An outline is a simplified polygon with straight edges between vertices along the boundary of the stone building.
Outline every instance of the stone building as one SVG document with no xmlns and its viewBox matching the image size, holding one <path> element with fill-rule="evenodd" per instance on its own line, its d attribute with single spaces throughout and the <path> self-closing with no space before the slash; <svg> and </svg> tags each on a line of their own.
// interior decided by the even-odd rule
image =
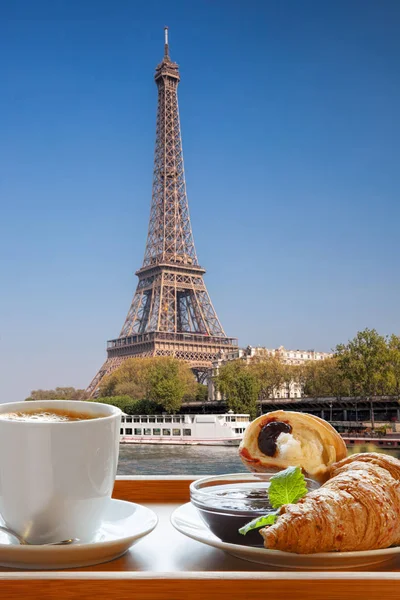
<svg viewBox="0 0 400 600">
<path fill-rule="evenodd" d="M 331 353 L 322 352 L 318 352 L 314 350 L 288 350 L 281 346 L 276 349 L 270 349 L 263 347 L 255 347 L 249 346 L 246 348 L 240 348 L 234 349 L 221 355 L 217 360 L 213 362 L 208 379 L 208 399 L 211 401 L 221 400 L 221 395 L 215 388 L 214 381 L 214 377 L 218 375 L 219 368 L 231 360 L 242 359 L 248 363 L 254 357 L 261 357 L 274 356 L 280 358 L 283 363 L 293 365 L 300 365 L 310 361 L 316 361 L 323 360 L 331 356 Z M 276 390 L 273 395 L 274 398 L 301 398 L 302 394 L 301 385 L 297 382 L 293 381 L 288 384 L 283 385 L 280 389 Z"/>
</svg>

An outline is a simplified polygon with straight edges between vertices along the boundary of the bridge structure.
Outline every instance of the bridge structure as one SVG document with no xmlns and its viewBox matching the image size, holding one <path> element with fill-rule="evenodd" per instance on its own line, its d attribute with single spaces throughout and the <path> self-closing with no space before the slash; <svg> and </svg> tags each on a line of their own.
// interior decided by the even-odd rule
<svg viewBox="0 0 400 600">
<path fill-rule="evenodd" d="M 277 410 L 286 410 L 304 412 L 320 417 L 330 422 L 339 428 L 356 429 L 381 423 L 400 423 L 400 399 L 396 396 L 381 396 L 372 398 L 352 397 L 323 397 L 309 398 L 305 397 L 297 399 L 283 398 L 267 398 L 257 405 L 259 414 Z M 181 409 L 185 412 L 224 412 L 228 409 L 225 400 L 201 403 L 197 402 L 186 403 Z"/>
</svg>

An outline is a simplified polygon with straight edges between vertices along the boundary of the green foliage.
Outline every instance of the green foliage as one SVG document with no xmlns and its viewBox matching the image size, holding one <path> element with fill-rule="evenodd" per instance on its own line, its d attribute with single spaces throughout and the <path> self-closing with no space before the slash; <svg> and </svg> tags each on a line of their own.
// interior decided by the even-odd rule
<svg viewBox="0 0 400 600">
<path fill-rule="evenodd" d="M 132 398 L 126 395 L 124 396 L 98 397 L 94 399 L 90 399 L 89 401 L 101 403 L 111 405 L 121 409 L 123 412 L 127 412 L 126 409 L 128 406 L 132 404 Z"/>
<path fill-rule="evenodd" d="M 170 357 L 156 357 L 152 358 L 134 358 L 125 360 L 120 367 L 105 379 L 100 386 L 100 396 L 129 396 L 133 405 L 139 401 L 147 400 L 160 407 L 162 411 L 172 413 L 180 410 L 183 397 L 194 397 L 196 392 L 196 384 L 194 376 L 189 366 L 186 362 Z M 137 410 L 132 408 L 130 410 Z"/>
<path fill-rule="evenodd" d="M 198 402 L 206 402 L 208 398 L 208 389 L 207 385 L 202 384 L 198 383 L 197 385 L 195 399 Z"/>
<path fill-rule="evenodd" d="M 358 332 L 354 339 L 349 341 L 346 345 L 341 344 L 336 347 L 336 355 L 341 378 L 348 381 L 352 395 L 367 397 L 383 394 L 387 391 L 388 377 L 388 350 L 387 343 L 384 337 L 378 334 L 376 330 L 365 329 L 364 331 Z"/>
<path fill-rule="evenodd" d="M 98 398 L 87 400 L 89 401 L 107 404 L 118 407 L 125 413 L 129 415 L 152 414 L 159 414 L 166 411 L 163 406 L 150 400 L 146 400 L 146 399 L 135 401 L 129 396 L 123 396 L 99 397 Z"/>
<path fill-rule="evenodd" d="M 51 390 L 46 390 L 40 389 L 31 391 L 30 397 L 26 398 L 25 401 L 48 400 L 78 400 L 84 398 L 85 390 L 81 389 L 76 389 L 73 387 L 57 387 Z"/>
<path fill-rule="evenodd" d="M 387 342 L 387 382 L 389 393 L 399 396 L 400 394 L 400 336 L 392 335 Z"/>
<path fill-rule="evenodd" d="M 262 358 L 254 357 L 250 362 L 248 366 L 248 370 L 254 377 L 258 383 L 259 391 L 259 396 L 261 400 L 271 397 L 276 389 L 279 389 L 282 385 L 290 380 L 290 366 L 283 363 L 280 359 L 273 356 L 267 356 Z"/>
<path fill-rule="evenodd" d="M 298 377 L 302 385 L 303 395 L 311 397 L 338 397 L 350 395 L 350 385 L 348 380 L 340 371 L 337 357 L 332 357 L 324 360 L 316 361 L 309 361 L 304 365 L 297 368 Z"/>
<path fill-rule="evenodd" d="M 301 365 L 286 365 L 279 358 L 272 356 L 254 357 L 247 361 L 239 359 L 228 363 L 220 367 L 219 373 L 215 380 L 216 386 L 226 401 L 228 407 L 236 412 L 250 412 L 253 417 L 256 411 L 257 402 L 272 396 L 284 385 L 294 381 L 299 382 L 304 396 L 312 397 L 334 397 L 357 396 L 368 398 L 379 395 L 395 395 L 400 397 L 400 336 L 393 335 L 387 338 L 378 334 L 376 330 L 366 329 L 357 333 L 355 337 L 346 344 L 338 345 L 333 356 L 324 360 L 307 362 Z"/>
<path fill-rule="evenodd" d="M 150 400 L 143 399 L 145 400 L 139 400 L 132 403 L 132 399 L 130 404 L 126 406 L 125 412 L 130 415 L 141 415 L 139 414 L 146 415 L 159 414 L 165 411 L 163 406 Z"/>
<path fill-rule="evenodd" d="M 218 376 L 215 379 L 216 387 L 226 400 L 228 409 L 238 413 L 249 413 L 251 418 L 255 418 L 257 411 L 257 402 L 260 390 L 260 384 L 256 376 L 251 371 L 246 363 L 239 359 L 231 361 L 220 367 Z"/>
</svg>

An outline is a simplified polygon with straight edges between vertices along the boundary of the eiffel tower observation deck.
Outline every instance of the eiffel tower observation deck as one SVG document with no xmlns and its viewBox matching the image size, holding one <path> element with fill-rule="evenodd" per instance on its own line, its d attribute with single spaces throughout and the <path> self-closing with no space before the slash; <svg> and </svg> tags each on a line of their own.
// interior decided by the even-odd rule
<svg viewBox="0 0 400 600">
<path fill-rule="evenodd" d="M 120 366 L 123 360 L 134 357 L 171 356 L 188 361 L 200 381 L 213 362 L 224 351 L 228 352 L 237 347 L 237 340 L 226 336 L 212 304 L 203 279 L 205 269 L 199 265 L 191 227 L 185 180 L 177 91 L 180 78 L 178 66 L 169 57 L 168 28 L 165 28 L 164 60 L 156 67 L 155 77 L 158 93 L 155 154 L 151 206 L 148 233 L 143 265 L 136 273 L 139 279 L 138 285 L 119 337 L 107 342 L 107 359 L 87 389 L 89 396 L 95 395 L 102 378 Z"/>
</svg>

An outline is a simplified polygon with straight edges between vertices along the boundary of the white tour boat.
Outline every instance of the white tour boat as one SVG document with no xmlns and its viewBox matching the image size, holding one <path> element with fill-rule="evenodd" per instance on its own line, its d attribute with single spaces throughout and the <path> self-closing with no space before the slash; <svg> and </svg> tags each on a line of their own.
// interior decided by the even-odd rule
<svg viewBox="0 0 400 600">
<path fill-rule="evenodd" d="M 151 444 L 208 445 L 239 445 L 246 427 L 250 423 L 249 414 L 236 414 L 230 412 L 226 414 L 169 415 L 123 415 L 121 420 L 120 439 L 121 443 Z"/>
</svg>

